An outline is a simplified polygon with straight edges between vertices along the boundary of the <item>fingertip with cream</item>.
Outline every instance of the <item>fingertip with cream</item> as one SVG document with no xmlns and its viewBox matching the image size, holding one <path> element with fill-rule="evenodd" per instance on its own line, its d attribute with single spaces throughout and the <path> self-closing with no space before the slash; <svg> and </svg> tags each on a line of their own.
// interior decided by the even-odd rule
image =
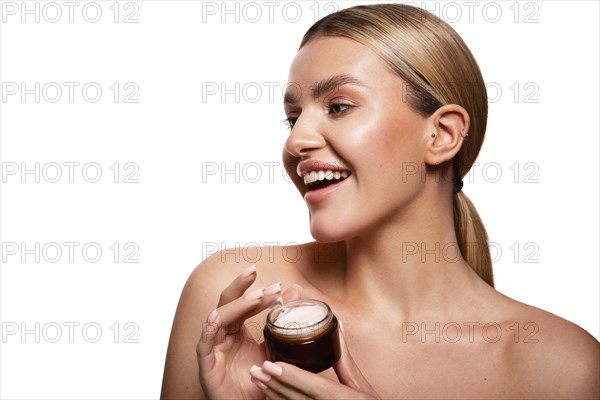
<svg viewBox="0 0 600 400">
<path fill-rule="evenodd" d="M 303 288 L 303 287 L 296 283 L 294 283 L 293 285 L 292 283 L 292 288 L 293 288 L 299 291 L 299 298 L 302 298 Z"/>
</svg>

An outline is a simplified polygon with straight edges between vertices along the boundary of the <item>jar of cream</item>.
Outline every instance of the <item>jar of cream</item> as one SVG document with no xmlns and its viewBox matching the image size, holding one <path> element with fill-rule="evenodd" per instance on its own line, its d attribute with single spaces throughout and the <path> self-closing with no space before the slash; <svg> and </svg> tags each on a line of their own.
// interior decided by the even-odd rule
<svg viewBox="0 0 600 400">
<path fill-rule="evenodd" d="M 338 333 L 338 321 L 328 305 L 322 301 L 305 299 L 293 301 L 275 307 L 269 312 L 263 332 L 268 359 L 273 362 L 282 361 L 312 372 L 320 372 L 332 366 L 340 358 L 341 350 Z"/>
</svg>

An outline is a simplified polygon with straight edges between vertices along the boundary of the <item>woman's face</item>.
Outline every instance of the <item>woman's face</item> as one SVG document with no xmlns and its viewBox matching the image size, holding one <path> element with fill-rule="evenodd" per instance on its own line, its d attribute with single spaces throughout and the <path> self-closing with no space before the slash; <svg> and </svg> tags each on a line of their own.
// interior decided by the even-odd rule
<svg viewBox="0 0 600 400">
<path fill-rule="evenodd" d="M 311 41 L 298 52 L 291 66 L 286 97 L 284 101 L 286 115 L 292 128 L 284 149 L 284 161 L 288 173 L 302 194 L 309 209 L 311 233 L 317 241 L 328 242 L 345 240 L 360 235 L 364 235 L 399 221 L 412 212 L 411 204 L 415 202 L 424 184 L 424 178 L 420 173 L 427 141 L 431 138 L 432 127 L 425 118 L 413 111 L 406 102 L 406 93 L 403 80 L 389 70 L 371 49 L 351 39 L 336 37 L 320 37 Z"/>
</svg>

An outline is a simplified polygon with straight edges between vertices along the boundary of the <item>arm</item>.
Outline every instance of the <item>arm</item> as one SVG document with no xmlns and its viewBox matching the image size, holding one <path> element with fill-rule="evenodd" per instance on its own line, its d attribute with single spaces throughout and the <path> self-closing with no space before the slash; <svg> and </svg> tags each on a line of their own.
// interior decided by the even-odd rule
<svg viewBox="0 0 600 400">
<path fill-rule="evenodd" d="M 202 326 L 208 314 L 215 308 L 220 290 L 224 287 L 221 282 L 225 279 L 234 275 L 233 270 L 239 270 L 240 267 L 222 264 L 217 253 L 197 266 L 188 279 L 183 289 L 175 315 L 167 351 L 161 394 L 161 399 L 205 399 L 199 381 L 199 370 L 196 355 L 196 346 L 201 336 Z"/>
<path fill-rule="evenodd" d="M 251 383 L 248 371 L 252 364 L 265 362 L 264 347 L 247 329 L 243 322 L 266 309 L 281 295 L 288 301 L 300 297 L 300 292 L 296 289 L 289 289 L 282 295 L 280 284 L 268 281 L 274 277 L 261 271 L 262 279 L 255 283 L 263 284 L 267 287 L 249 289 L 257 280 L 257 272 L 255 266 L 244 263 L 227 262 L 217 254 L 212 256 L 194 270 L 186 284 L 177 309 L 167 353 L 161 398 L 165 399 L 178 398 L 262 398 L 260 391 Z"/>
</svg>

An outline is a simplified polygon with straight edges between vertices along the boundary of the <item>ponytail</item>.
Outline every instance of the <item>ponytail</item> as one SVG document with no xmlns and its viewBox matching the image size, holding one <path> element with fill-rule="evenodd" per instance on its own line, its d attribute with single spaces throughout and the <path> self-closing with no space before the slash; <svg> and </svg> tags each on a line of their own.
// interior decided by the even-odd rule
<svg viewBox="0 0 600 400">
<path fill-rule="evenodd" d="M 487 233 L 480 217 L 473 204 L 463 192 L 460 191 L 454 194 L 454 222 L 456 235 L 458 242 L 459 248 L 465 260 L 469 265 L 485 282 L 494 288 L 493 274 L 492 265 Z"/>
</svg>

